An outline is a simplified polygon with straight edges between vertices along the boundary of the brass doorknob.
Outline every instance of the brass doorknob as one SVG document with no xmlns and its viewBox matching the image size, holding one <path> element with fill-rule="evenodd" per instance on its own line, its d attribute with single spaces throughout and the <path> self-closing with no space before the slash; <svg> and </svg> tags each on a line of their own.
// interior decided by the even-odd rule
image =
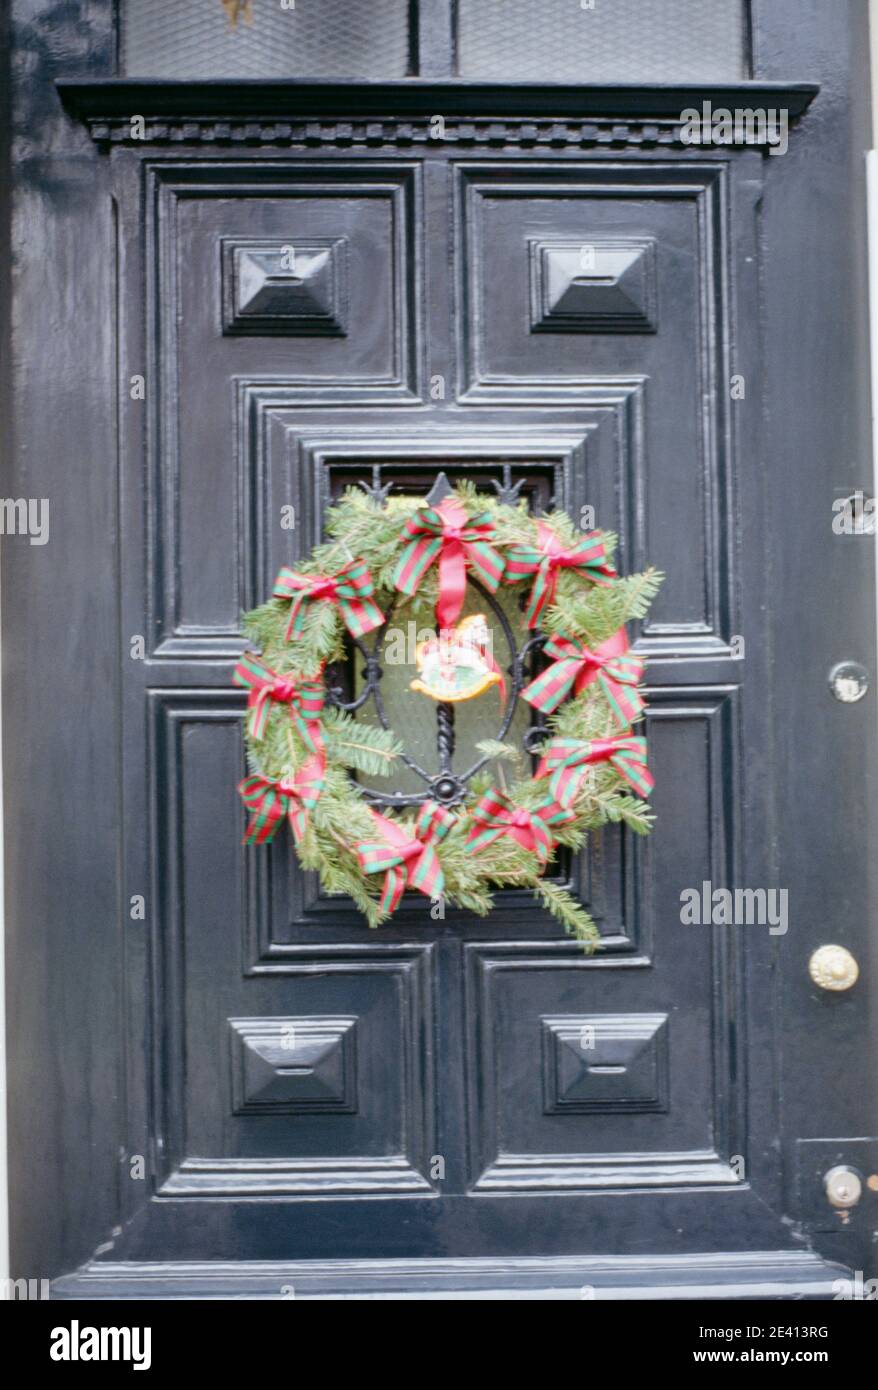
<svg viewBox="0 0 878 1390">
<path fill-rule="evenodd" d="M 851 988 L 857 981 L 859 974 L 859 966 L 854 956 L 845 947 L 834 944 L 826 944 L 814 951 L 809 962 L 809 973 L 812 980 L 822 989 L 832 991 L 843 991 Z"/>
</svg>

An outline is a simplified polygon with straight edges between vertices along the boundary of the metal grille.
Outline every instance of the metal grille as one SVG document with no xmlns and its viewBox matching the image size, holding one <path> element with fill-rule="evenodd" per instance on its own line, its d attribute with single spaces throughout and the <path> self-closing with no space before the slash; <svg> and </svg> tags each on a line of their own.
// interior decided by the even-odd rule
<svg viewBox="0 0 878 1390">
<path fill-rule="evenodd" d="M 359 719 L 395 730 L 405 750 L 389 779 L 376 778 L 363 790 L 371 801 L 389 806 L 421 803 L 431 797 L 450 805 L 465 799 L 472 777 L 493 763 L 477 746 L 482 740 L 497 739 L 517 745 L 526 754 L 545 736 L 541 721 L 530 707 L 518 699 L 521 688 L 536 672 L 543 636 L 522 631 L 518 597 L 507 588 L 494 597 L 470 579 L 463 617 L 480 611 L 492 632 L 494 656 L 505 675 L 506 701 L 499 701 L 496 691 L 464 705 L 436 704 L 410 691 L 411 664 L 388 665 L 385 648 L 388 631 L 394 628 L 393 614 L 388 614 L 388 626 L 371 639 L 351 643 L 350 661 L 327 672 L 331 704 L 356 712 Z M 428 480 L 422 469 L 412 473 L 404 468 L 375 468 L 369 482 L 342 469 L 340 478 L 333 473 L 333 493 L 356 481 L 379 499 L 388 483 L 398 490 L 439 501 L 448 493 L 457 470 L 451 468 Z M 531 468 L 515 482 L 511 465 L 501 465 L 479 474 L 489 493 L 493 487 L 505 501 L 523 495 L 535 510 L 547 507 L 551 495 L 549 474 Z"/>
<path fill-rule="evenodd" d="M 576 83 L 734 80 L 746 76 L 748 32 L 746 0 L 592 0 L 591 6 L 583 0 L 458 0 L 458 71 L 463 78 L 501 81 L 530 80 Z"/>
<path fill-rule="evenodd" d="M 391 78 L 405 76 L 409 67 L 409 0 L 295 0 L 295 8 L 282 7 L 281 0 L 250 0 L 249 5 L 231 0 L 124 0 L 121 9 L 124 71 L 129 76 L 199 79 L 219 78 L 350 77 Z"/>
</svg>

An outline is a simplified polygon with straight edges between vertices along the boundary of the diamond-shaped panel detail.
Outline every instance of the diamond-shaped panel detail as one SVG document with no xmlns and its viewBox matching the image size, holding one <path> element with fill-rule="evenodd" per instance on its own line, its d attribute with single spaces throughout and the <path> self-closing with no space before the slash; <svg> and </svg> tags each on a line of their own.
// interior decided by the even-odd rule
<svg viewBox="0 0 878 1390">
<path fill-rule="evenodd" d="M 590 240 L 555 242 L 533 239 L 529 241 L 531 332 L 647 333 L 656 331 L 656 264 L 655 241 L 650 238 L 598 238 Z"/>
<path fill-rule="evenodd" d="M 287 241 L 242 242 L 227 238 L 223 243 L 223 279 L 224 331 L 228 333 L 309 336 L 345 336 L 348 310 L 347 279 L 347 244 L 345 238 L 330 239 L 310 238 L 307 244 L 298 244 L 291 238 Z"/>
<path fill-rule="evenodd" d="M 667 1108 L 667 1015 L 660 1014 L 543 1017 L 541 1021 L 544 1101 L 545 1114 L 584 1113 L 595 1111 L 632 1113 L 662 1111 Z"/>
<path fill-rule="evenodd" d="M 232 1050 L 232 1108 L 235 1115 L 260 1114 L 357 1113 L 355 1017 L 274 1017 L 230 1019 Z"/>
</svg>

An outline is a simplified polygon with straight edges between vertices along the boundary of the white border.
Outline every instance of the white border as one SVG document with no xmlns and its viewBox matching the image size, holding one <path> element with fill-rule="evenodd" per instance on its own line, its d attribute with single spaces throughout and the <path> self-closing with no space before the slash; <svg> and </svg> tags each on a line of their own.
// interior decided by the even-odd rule
<svg viewBox="0 0 878 1390">
<path fill-rule="evenodd" d="M 878 0 L 869 0 L 870 53 L 871 137 L 873 148 L 866 152 L 868 263 L 871 382 L 872 459 L 872 494 L 878 492 L 878 146 L 878 62 Z"/>
<path fill-rule="evenodd" d="M 0 1299 L 4 1298 L 9 1277 L 9 1208 L 7 1150 L 5 980 L 4 964 L 5 922 L 3 887 L 3 856 L 0 852 Z M 878 477 L 878 148 L 873 148 L 865 154 L 868 199 L 869 285 L 871 352 L 873 476 Z M 869 0 L 871 67 L 872 120 L 873 142 L 878 121 L 878 0 Z M 0 835 L 2 831 L 2 742 L 0 742 Z M 2 701 L 0 701 L 0 733 L 2 733 Z"/>
<path fill-rule="evenodd" d="M 5 935 L 4 886 L 4 847 L 2 833 L 3 820 L 2 773 L 2 702 L 0 702 L 0 1282 L 0 1299 L 5 1298 L 9 1288 L 9 1201 L 7 1155 L 6 1017 L 5 1012 Z"/>
</svg>

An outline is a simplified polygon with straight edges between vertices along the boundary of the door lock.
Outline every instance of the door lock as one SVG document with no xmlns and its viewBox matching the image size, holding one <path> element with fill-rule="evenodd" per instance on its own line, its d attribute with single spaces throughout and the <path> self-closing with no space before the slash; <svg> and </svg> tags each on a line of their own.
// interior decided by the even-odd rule
<svg viewBox="0 0 878 1390">
<path fill-rule="evenodd" d="M 829 674 L 830 687 L 835 698 L 844 703 L 856 703 L 864 697 L 869 687 L 869 675 L 865 668 L 857 662 L 845 661 L 834 666 Z"/>
<path fill-rule="evenodd" d="M 826 944 L 814 951 L 809 960 L 809 973 L 814 983 L 824 990 L 835 991 L 843 991 L 851 988 L 857 981 L 859 974 L 859 967 L 854 955 L 844 947 L 836 944 Z"/>
<path fill-rule="evenodd" d="M 854 1169 L 839 1164 L 828 1170 L 824 1177 L 824 1187 L 828 1201 L 834 1207 L 840 1210 L 846 1210 L 855 1206 L 859 1201 L 862 1194 L 862 1178 Z"/>
</svg>

